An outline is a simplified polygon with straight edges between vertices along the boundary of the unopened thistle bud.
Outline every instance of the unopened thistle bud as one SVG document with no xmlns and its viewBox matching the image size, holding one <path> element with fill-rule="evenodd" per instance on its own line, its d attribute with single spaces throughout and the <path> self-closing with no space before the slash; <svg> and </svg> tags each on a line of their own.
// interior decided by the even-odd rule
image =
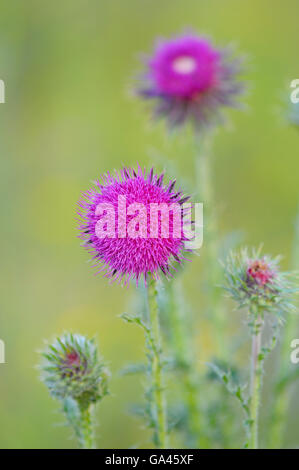
<svg viewBox="0 0 299 470">
<path fill-rule="evenodd" d="M 239 308 L 248 307 L 250 311 L 260 311 L 274 313 L 280 316 L 284 313 L 294 309 L 292 302 L 294 294 L 299 291 L 295 281 L 296 277 L 294 273 L 286 272 L 282 272 L 279 268 L 280 257 L 273 258 L 267 255 L 261 255 L 260 250 L 253 250 L 249 253 L 248 249 L 244 249 L 237 253 L 231 253 L 229 256 L 225 265 L 226 289 L 230 295 L 237 303 Z"/>
<path fill-rule="evenodd" d="M 92 447 L 92 437 L 90 413 L 90 407 L 102 399 L 108 392 L 108 383 L 109 373 L 102 359 L 98 353 L 97 347 L 93 339 L 89 339 L 82 335 L 66 333 L 65 335 L 56 338 L 54 342 L 48 345 L 42 355 L 44 360 L 41 366 L 42 374 L 41 378 L 48 388 L 52 396 L 62 402 L 62 408 L 80 441 L 82 447 Z"/>
</svg>

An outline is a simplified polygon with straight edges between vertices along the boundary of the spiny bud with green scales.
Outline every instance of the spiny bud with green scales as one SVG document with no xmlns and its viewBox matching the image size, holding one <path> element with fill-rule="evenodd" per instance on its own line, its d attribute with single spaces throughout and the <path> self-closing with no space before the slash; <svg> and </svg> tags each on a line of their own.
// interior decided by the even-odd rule
<svg viewBox="0 0 299 470">
<path fill-rule="evenodd" d="M 224 265 L 226 282 L 224 287 L 231 297 L 237 302 L 239 308 L 248 307 L 251 312 L 266 312 L 273 313 L 280 316 L 295 309 L 293 303 L 295 294 L 299 292 L 298 285 L 298 274 L 294 272 L 282 272 L 279 268 L 280 257 L 273 258 L 267 255 L 261 255 L 261 249 L 255 249 L 249 250 L 245 248 L 238 252 L 231 252 Z"/>
<path fill-rule="evenodd" d="M 76 400 L 81 407 L 87 407 L 91 404 L 100 401 L 108 392 L 108 384 L 109 372 L 98 352 L 94 339 L 89 339 L 82 335 L 66 333 L 47 346 L 46 350 L 42 353 L 44 361 L 41 367 L 43 372 L 42 379 L 48 388 L 52 396 L 58 399 L 63 400 L 67 398 L 72 398 Z"/>
</svg>

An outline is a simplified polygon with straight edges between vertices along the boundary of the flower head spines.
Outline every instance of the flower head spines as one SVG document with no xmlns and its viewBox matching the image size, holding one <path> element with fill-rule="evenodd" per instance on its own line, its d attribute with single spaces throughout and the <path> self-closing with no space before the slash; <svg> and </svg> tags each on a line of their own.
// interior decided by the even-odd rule
<svg viewBox="0 0 299 470">
<path fill-rule="evenodd" d="M 148 172 L 139 166 L 137 170 L 125 167 L 118 172 L 105 174 L 101 179 L 95 182 L 95 187 L 86 192 L 79 202 L 79 224 L 80 236 L 84 241 L 84 245 L 91 254 L 94 261 L 94 266 L 99 268 L 97 272 L 104 272 L 105 276 L 115 281 L 129 283 L 131 279 L 137 282 L 142 278 L 146 281 L 149 273 L 156 279 L 160 273 L 171 278 L 174 261 L 180 263 L 185 259 L 185 252 L 184 243 L 186 239 L 183 228 L 184 219 L 189 209 L 182 206 L 189 199 L 181 191 L 175 191 L 175 180 L 164 184 L 164 173 L 158 174 L 152 169 Z M 165 208 L 169 211 L 167 217 L 157 216 L 156 233 L 152 221 L 151 212 L 153 204 Z M 137 209 L 140 218 L 135 236 L 129 236 L 129 229 L 137 214 L 128 211 L 135 204 L 143 206 Z M 99 236 L 98 226 L 104 216 L 108 216 L 107 223 L 111 228 L 112 232 Z M 107 210 L 111 212 L 111 216 L 96 209 L 104 204 L 108 204 Z M 177 209 L 180 217 L 178 223 L 175 216 L 173 206 Z"/>
<path fill-rule="evenodd" d="M 298 293 L 298 278 L 296 273 L 283 272 L 279 268 L 280 257 L 273 258 L 267 255 L 261 255 L 260 250 L 251 249 L 251 252 L 246 248 L 238 252 L 232 252 L 224 265 L 226 282 L 225 288 L 229 294 L 237 303 L 240 308 L 247 306 L 252 311 L 258 311 L 274 313 L 279 316 L 294 309 L 293 303 L 294 299 L 294 294 Z"/>
<path fill-rule="evenodd" d="M 223 119 L 222 112 L 223 107 L 236 107 L 238 103 L 238 97 L 244 90 L 244 85 L 237 79 L 242 69 L 242 60 L 233 58 L 232 48 L 221 49 L 215 48 L 209 40 L 198 35 L 189 33 L 169 40 L 160 40 L 146 65 L 146 70 L 141 78 L 141 83 L 138 87 L 137 92 L 142 97 L 155 100 L 154 115 L 158 117 L 165 117 L 171 127 L 180 126 L 191 120 L 197 130 L 201 130 L 214 124 Z"/>
<path fill-rule="evenodd" d="M 89 340 L 84 336 L 77 334 L 68 333 L 60 337 L 57 337 L 55 341 L 47 346 L 45 350 L 42 354 L 44 360 L 41 366 L 42 374 L 42 380 L 48 388 L 52 396 L 60 400 L 71 398 L 77 401 L 83 407 L 101 400 L 108 393 L 107 382 L 109 375 L 108 370 L 99 355 L 94 339 Z"/>
</svg>

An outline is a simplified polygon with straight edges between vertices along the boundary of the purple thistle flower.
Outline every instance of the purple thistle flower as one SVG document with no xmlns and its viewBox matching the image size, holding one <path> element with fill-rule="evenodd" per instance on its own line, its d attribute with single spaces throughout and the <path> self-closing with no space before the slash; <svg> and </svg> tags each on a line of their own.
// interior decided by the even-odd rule
<svg viewBox="0 0 299 470">
<path fill-rule="evenodd" d="M 175 180 L 163 185 L 164 174 L 155 174 L 152 168 L 148 173 L 139 166 L 136 172 L 133 168 L 125 168 L 113 174 L 109 173 L 102 176 L 101 181 L 95 181 L 95 187 L 84 193 L 78 204 L 80 238 L 84 240 L 83 246 L 91 253 L 95 268 L 99 267 L 96 273 L 103 272 L 105 276 L 128 285 L 131 279 L 137 282 L 144 277 L 145 285 L 149 274 L 157 280 L 161 272 L 168 278 L 172 276 L 175 262 L 180 263 L 185 260 L 184 253 L 191 250 L 184 248 L 184 241 L 189 240 L 184 234 L 183 225 L 188 212 L 190 216 L 191 207 L 182 207 L 189 198 L 184 196 L 182 192 L 175 190 Z M 156 225 L 152 223 L 152 204 L 168 210 L 164 213 L 163 209 L 157 214 Z M 179 223 L 177 218 L 174 209 L 179 210 Z M 129 210 L 137 203 L 137 209 Z M 154 235 L 151 230 L 156 230 Z"/>
<path fill-rule="evenodd" d="M 138 94 L 145 98 L 156 100 L 154 111 L 155 117 L 166 117 L 171 128 L 183 125 L 190 120 L 198 131 L 222 119 L 222 107 L 237 107 L 237 98 L 244 90 L 243 84 L 237 81 L 237 76 L 241 70 L 241 60 L 232 58 L 232 52 L 229 48 L 223 49 L 217 49 L 205 38 L 192 34 L 188 34 L 169 40 L 160 40 L 153 54 L 147 61 L 147 69 L 142 78 L 142 84 L 138 88 Z"/>
</svg>

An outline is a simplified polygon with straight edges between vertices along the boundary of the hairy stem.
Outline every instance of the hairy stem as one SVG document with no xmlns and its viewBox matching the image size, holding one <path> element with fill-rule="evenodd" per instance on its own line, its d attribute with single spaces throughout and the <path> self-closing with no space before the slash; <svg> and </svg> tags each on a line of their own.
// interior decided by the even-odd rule
<svg viewBox="0 0 299 470">
<path fill-rule="evenodd" d="M 261 349 L 262 335 L 262 328 L 263 324 L 262 320 L 260 316 L 258 316 L 253 327 L 252 338 L 251 365 L 251 396 L 250 409 L 251 427 L 250 448 L 254 449 L 258 449 L 258 426 L 259 410 L 261 389 L 262 369 Z"/>
<path fill-rule="evenodd" d="M 147 289 L 148 295 L 148 303 L 150 323 L 150 329 L 152 352 L 152 361 L 151 365 L 152 369 L 153 390 L 154 400 L 154 414 L 156 425 L 156 434 L 158 447 L 163 449 L 167 448 L 167 426 L 165 393 L 163 379 L 162 352 L 159 318 L 159 313 L 157 299 L 157 294 L 156 281 L 151 278 Z"/>
<path fill-rule="evenodd" d="M 93 427 L 91 416 L 91 409 L 92 405 L 80 400 L 75 400 L 66 398 L 63 402 L 63 407 L 62 409 L 66 416 L 69 425 L 74 429 L 75 435 L 78 440 L 80 447 L 85 449 L 89 449 L 94 448 L 94 444 Z"/>
<path fill-rule="evenodd" d="M 85 449 L 90 449 L 94 448 L 94 441 L 93 430 L 90 405 L 88 406 L 83 405 L 85 406 L 79 404 L 80 414 L 79 435 L 79 439 L 81 447 Z"/>
</svg>

